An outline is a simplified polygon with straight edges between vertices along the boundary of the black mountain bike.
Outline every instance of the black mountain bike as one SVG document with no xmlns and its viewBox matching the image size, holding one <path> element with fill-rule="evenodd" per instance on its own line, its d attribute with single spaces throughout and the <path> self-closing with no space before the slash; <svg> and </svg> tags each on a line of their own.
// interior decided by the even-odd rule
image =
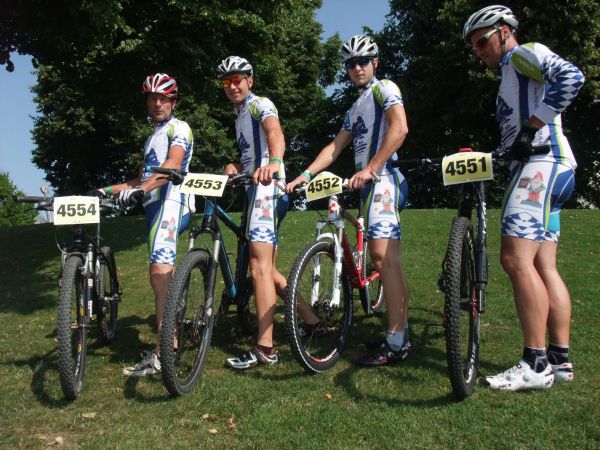
<svg viewBox="0 0 600 450">
<path fill-rule="evenodd" d="M 166 300 L 160 342 L 161 371 L 166 388 L 172 396 L 180 396 L 191 391 L 202 372 L 208 351 L 216 314 L 224 314 L 232 303 L 236 304 L 238 317 L 244 330 L 252 334 L 257 333 L 257 323 L 253 297 L 254 292 L 252 282 L 248 272 L 249 258 L 249 243 L 245 235 L 246 221 L 246 195 L 243 195 L 244 201 L 239 225 L 216 203 L 226 185 L 240 187 L 253 183 L 250 174 L 240 174 L 230 177 L 222 175 L 188 174 L 193 178 L 186 178 L 185 172 L 157 167 L 147 167 L 147 170 L 166 175 L 175 185 L 184 182 L 188 187 L 202 189 L 206 199 L 205 214 L 201 226 L 192 226 L 189 232 L 188 252 L 176 268 L 174 277 L 170 284 Z M 234 276 L 219 224 L 219 220 L 237 236 L 237 255 Z M 219 309 L 215 300 L 215 284 L 219 266 L 225 285 Z M 212 247 L 200 247 L 195 244 L 197 237 L 208 236 Z"/>
<path fill-rule="evenodd" d="M 439 287 L 445 296 L 443 322 L 445 331 L 448 374 L 454 394 L 460 401 L 473 393 L 477 379 L 480 343 L 480 315 L 485 312 L 486 289 L 488 279 L 487 224 L 486 181 L 493 178 L 493 168 L 501 161 L 507 160 L 508 154 L 484 153 L 474 152 L 468 147 L 447 158 L 400 160 L 393 162 L 393 166 L 429 168 L 441 165 L 444 178 L 448 184 L 458 184 L 458 205 L 457 216 L 453 219 L 446 252 L 438 282 Z M 534 154 L 546 154 L 550 149 L 546 146 L 534 147 Z M 476 220 L 472 220 L 473 211 L 476 211 Z"/>
<path fill-rule="evenodd" d="M 55 225 L 73 224 L 73 235 L 71 243 L 58 244 L 61 254 L 61 267 L 59 285 L 59 298 L 57 328 L 58 371 L 64 397 L 72 401 L 79 396 L 83 388 L 86 367 L 88 335 L 92 321 L 97 321 L 100 338 L 105 343 L 110 344 L 116 337 L 118 308 L 122 293 L 118 280 L 115 258 L 110 246 L 103 246 L 100 230 L 100 210 L 112 213 L 116 208 L 112 199 L 100 199 L 97 204 L 95 197 L 38 197 L 27 196 L 15 198 L 18 202 L 34 203 L 36 209 L 42 211 L 53 211 Z M 88 233 L 84 223 L 95 223 L 95 234 Z"/>
</svg>

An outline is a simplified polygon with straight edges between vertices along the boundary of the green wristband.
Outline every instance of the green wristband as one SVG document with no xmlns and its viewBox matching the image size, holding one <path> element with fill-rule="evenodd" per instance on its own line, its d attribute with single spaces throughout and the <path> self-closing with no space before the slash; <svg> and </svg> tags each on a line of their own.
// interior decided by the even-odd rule
<svg viewBox="0 0 600 450">
<path fill-rule="evenodd" d="M 269 162 L 272 163 L 272 162 L 276 162 L 280 164 L 284 163 L 283 162 L 281 159 L 277 158 L 273 158 L 275 157 L 271 158 L 270 158 Z"/>
<path fill-rule="evenodd" d="M 310 181 L 311 181 L 313 177 L 313 175 L 309 170 L 305 170 L 301 175 L 307 177 L 309 182 Z"/>
<path fill-rule="evenodd" d="M 109 184 L 105 189 L 106 194 L 111 194 L 111 187 Z"/>
</svg>

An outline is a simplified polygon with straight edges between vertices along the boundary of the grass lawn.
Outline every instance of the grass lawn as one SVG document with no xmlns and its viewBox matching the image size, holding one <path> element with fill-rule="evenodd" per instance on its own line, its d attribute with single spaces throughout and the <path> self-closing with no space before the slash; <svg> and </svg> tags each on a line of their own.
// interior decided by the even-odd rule
<svg viewBox="0 0 600 450">
<path fill-rule="evenodd" d="M 217 325 L 202 379 L 192 394 L 175 400 L 169 397 L 160 376 L 132 379 L 122 376 L 122 368 L 138 360 L 140 351 L 150 348 L 154 339 L 154 300 L 148 283 L 143 218 L 139 217 L 118 218 L 104 221 L 105 239 L 115 250 L 124 293 L 119 315 L 117 341 L 110 347 L 101 346 L 92 332 L 84 391 L 78 401 L 64 401 L 58 380 L 55 325 L 57 312 L 59 260 L 56 244 L 70 235 L 48 224 L 0 230 L 0 447 L 7 448 L 319 448 L 600 448 L 600 362 L 597 351 L 600 340 L 600 315 L 596 301 L 598 296 L 600 241 L 600 211 L 570 209 L 562 212 L 563 237 L 557 260 L 573 299 L 572 356 L 576 371 L 574 383 L 554 385 L 548 392 L 500 393 L 479 386 L 474 395 L 462 402 L 454 401 L 446 373 L 444 340 L 441 322 L 443 299 L 436 283 L 444 253 L 453 210 L 409 210 L 402 213 L 403 257 L 409 282 L 411 339 L 415 348 L 407 360 L 396 366 L 370 370 L 357 368 L 354 363 L 362 342 L 379 334 L 385 329 L 382 317 L 364 317 L 357 298 L 350 344 L 344 358 L 330 373 L 307 376 L 293 358 L 284 337 L 282 307 L 278 308 L 275 337 L 280 350 L 280 364 L 238 374 L 224 368 L 224 359 L 252 345 L 254 340 L 240 331 L 233 311 Z M 499 264 L 498 210 L 489 212 L 490 279 L 487 308 L 482 320 L 481 374 L 496 374 L 519 360 L 522 342 L 509 282 Z M 286 275 L 298 251 L 312 239 L 316 212 L 292 212 L 283 223 L 278 267 Z"/>
</svg>

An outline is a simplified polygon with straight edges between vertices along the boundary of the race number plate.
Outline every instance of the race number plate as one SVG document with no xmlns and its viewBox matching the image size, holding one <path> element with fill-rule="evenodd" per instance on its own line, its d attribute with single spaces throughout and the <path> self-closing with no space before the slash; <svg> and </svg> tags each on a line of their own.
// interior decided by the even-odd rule
<svg viewBox="0 0 600 450">
<path fill-rule="evenodd" d="M 211 197 L 222 197 L 228 178 L 227 175 L 206 174 L 188 173 L 183 182 L 181 188 L 182 193 L 206 196 Z"/>
<path fill-rule="evenodd" d="M 493 174 L 492 157 L 491 153 L 475 152 L 461 152 L 443 157 L 442 166 L 443 183 L 445 186 L 478 181 L 489 180 L 493 179 Z"/>
<path fill-rule="evenodd" d="M 311 201 L 331 196 L 342 192 L 342 179 L 339 177 L 329 172 L 322 172 L 309 182 L 306 189 L 306 197 L 308 201 Z"/>
<path fill-rule="evenodd" d="M 60 225 L 90 224 L 100 222 L 100 217 L 99 198 L 91 196 L 68 196 L 64 197 L 55 197 L 53 206 L 54 225 Z"/>
</svg>

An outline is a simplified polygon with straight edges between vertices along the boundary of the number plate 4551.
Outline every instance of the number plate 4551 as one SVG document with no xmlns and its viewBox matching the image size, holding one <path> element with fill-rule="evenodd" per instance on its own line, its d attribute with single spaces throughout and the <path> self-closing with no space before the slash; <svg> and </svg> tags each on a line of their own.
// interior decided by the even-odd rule
<svg viewBox="0 0 600 450">
<path fill-rule="evenodd" d="M 442 168 L 443 182 L 445 186 L 466 183 L 476 181 L 493 180 L 493 174 L 492 157 L 491 153 L 475 152 L 462 152 L 444 157 L 442 163 Z"/>
</svg>

